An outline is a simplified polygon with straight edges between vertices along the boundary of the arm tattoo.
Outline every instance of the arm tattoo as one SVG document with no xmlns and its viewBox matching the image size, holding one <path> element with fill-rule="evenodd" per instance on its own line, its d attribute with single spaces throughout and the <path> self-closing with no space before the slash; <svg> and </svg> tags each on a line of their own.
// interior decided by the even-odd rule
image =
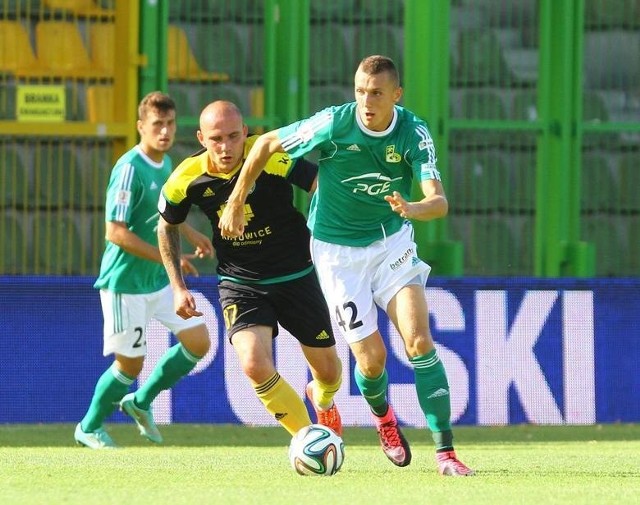
<svg viewBox="0 0 640 505">
<path fill-rule="evenodd" d="M 179 226 L 165 225 L 158 228 L 158 237 L 159 247 L 163 262 L 172 285 L 179 285 L 184 284 L 181 268 L 181 244 L 180 239 Z"/>
</svg>

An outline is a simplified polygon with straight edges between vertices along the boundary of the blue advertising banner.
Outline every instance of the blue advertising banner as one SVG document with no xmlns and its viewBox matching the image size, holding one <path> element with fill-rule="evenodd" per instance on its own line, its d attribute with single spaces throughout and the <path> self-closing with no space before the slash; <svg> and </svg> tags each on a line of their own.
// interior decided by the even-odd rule
<svg viewBox="0 0 640 505">
<path fill-rule="evenodd" d="M 426 289 L 431 318 L 431 328 L 450 380 L 453 422 L 466 425 L 539 424 L 581 424 L 640 421 L 640 332 L 636 319 L 640 311 L 640 279 L 432 278 Z M 7 277 L 0 277 L 1 322 L 0 356 L 0 423 L 77 422 L 84 415 L 98 378 L 113 359 L 102 356 L 102 315 L 98 291 L 92 288 L 93 277 Z M 241 370 L 231 344 L 225 339 L 215 277 L 191 279 L 189 283 L 212 336 L 211 350 L 188 377 L 158 397 L 153 407 L 158 423 L 237 423 L 266 426 L 277 424 L 263 408 Z M 388 347 L 389 396 L 399 419 L 407 426 L 427 426 L 416 399 L 412 371 L 397 332 L 382 312 L 378 320 Z M 373 422 L 352 378 L 354 363 L 336 327 L 339 354 L 343 362 L 343 385 L 336 398 L 345 426 L 370 426 Z M 277 369 L 301 395 L 310 376 L 296 340 L 282 329 L 274 344 Z M 149 356 L 139 380 L 144 381 L 156 361 L 176 339 L 158 323 L 152 322 L 147 329 Z M 108 421 L 121 422 L 126 419 L 119 411 Z"/>
</svg>

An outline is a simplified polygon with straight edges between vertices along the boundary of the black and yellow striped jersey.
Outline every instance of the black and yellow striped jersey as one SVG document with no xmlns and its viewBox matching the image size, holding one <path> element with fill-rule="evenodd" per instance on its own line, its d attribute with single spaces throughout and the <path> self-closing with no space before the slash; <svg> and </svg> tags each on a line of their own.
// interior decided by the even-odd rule
<svg viewBox="0 0 640 505">
<path fill-rule="evenodd" d="M 176 168 L 162 188 L 162 198 L 166 201 L 159 204 L 160 215 L 169 223 L 176 224 L 184 222 L 192 205 L 198 206 L 209 219 L 212 227 L 212 242 L 215 248 L 218 261 L 217 273 L 221 277 L 239 281 L 252 282 L 276 281 L 309 269 L 312 265 L 309 250 L 309 234 L 305 218 L 293 205 L 293 184 L 306 191 L 310 190 L 317 174 L 317 166 L 303 159 L 291 160 L 287 154 L 279 153 L 272 156 L 250 192 L 245 203 L 245 230 L 241 237 L 231 239 L 223 238 L 218 228 L 218 222 L 228 198 L 238 179 L 241 165 L 228 174 L 210 173 L 208 153 L 204 149 L 185 160 Z M 245 158 L 258 136 L 251 136 L 245 141 L 244 154 Z"/>
</svg>

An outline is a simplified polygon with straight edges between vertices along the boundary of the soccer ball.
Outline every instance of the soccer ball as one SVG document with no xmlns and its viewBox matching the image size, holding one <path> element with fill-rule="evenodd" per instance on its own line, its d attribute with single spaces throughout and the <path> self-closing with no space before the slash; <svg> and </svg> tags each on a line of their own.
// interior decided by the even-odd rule
<svg viewBox="0 0 640 505">
<path fill-rule="evenodd" d="M 331 429 L 323 425 L 313 424 L 300 429 L 293 437 L 289 448 L 289 457 L 292 467 L 298 474 L 306 476 L 330 476 L 340 471 L 344 458 L 344 443 L 341 437 Z"/>
</svg>

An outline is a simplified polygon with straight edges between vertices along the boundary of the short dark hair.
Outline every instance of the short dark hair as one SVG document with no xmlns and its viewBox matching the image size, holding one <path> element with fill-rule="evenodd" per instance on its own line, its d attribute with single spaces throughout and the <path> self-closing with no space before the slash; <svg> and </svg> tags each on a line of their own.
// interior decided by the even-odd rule
<svg viewBox="0 0 640 505">
<path fill-rule="evenodd" d="M 396 66 L 391 58 L 381 55 L 371 55 L 364 58 L 360 63 L 358 69 L 370 75 L 374 75 L 387 72 L 398 87 L 400 83 L 399 73 Z"/>
<path fill-rule="evenodd" d="M 147 94 L 141 101 L 138 107 L 138 117 L 140 120 L 144 120 L 149 110 L 154 109 L 164 113 L 176 109 L 176 105 L 172 98 L 168 95 L 159 91 L 154 91 Z"/>
</svg>

